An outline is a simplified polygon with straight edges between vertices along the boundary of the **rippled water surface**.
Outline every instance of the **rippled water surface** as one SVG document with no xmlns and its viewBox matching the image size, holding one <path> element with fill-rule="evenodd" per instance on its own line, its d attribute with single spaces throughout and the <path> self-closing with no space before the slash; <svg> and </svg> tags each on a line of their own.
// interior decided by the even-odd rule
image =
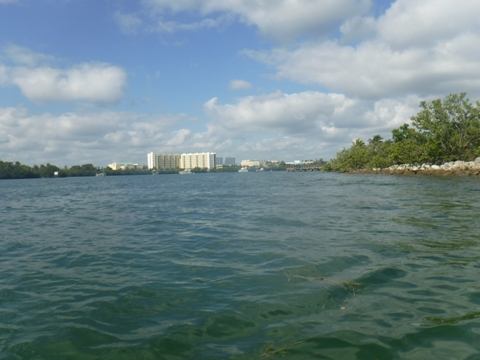
<svg viewBox="0 0 480 360">
<path fill-rule="evenodd" d="M 405 177 L 308 173 L 265 172 L 261 173 L 241 173 L 18 180 L 0 181 L 0 359 L 267 359 L 480 359 L 480 226 L 479 217 L 480 181 L 476 178 Z"/>
</svg>

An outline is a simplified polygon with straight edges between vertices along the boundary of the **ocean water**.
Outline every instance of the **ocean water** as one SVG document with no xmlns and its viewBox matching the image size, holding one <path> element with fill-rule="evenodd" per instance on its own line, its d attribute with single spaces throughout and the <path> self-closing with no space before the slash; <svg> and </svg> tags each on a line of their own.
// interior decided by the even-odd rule
<svg viewBox="0 0 480 360">
<path fill-rule="evenodd" d="M 322 173 L 265 172 L 261 173 L 239 173 L 16 180 L 0 180 L 0 359 L 327 359 L 480 359 L 480 179 L 472 178 L 405 177 Z"/>
</svg>

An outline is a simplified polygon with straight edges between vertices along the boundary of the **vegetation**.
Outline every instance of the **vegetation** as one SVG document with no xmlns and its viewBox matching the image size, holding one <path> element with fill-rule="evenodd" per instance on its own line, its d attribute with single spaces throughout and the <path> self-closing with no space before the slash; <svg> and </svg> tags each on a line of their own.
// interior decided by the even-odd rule
<svg viewBox="0 0 480 360">
<path fill-rule="evenodd" d="M 437 164 L 458 160 L 472 160 L 480 155 L 480 101 L 473 104 L 466 97 L 466 93 L 448 95 L 444 100 L 438 99 L 428 103 L 423 100 L 420 104 L 421 111 L 411 118 L 412 123 L 403 125 L 392 131 L 392 138 L 384 141 L 380 135 L 373 136 L 367 143 L 360 139 L 355 140 L 350 148 L 341 150 L 334 159 L 324 166 L 324 170 L 345 172 L 362 169 L 383 168 L 396 164 L 418 164 L 422 163 Z"/>
<path fill-rule="evenodd" d="M 151 170 L 134 169 L 118 170 L 115 171 L 108 167 L 106 168 L 95 167 L 91 164 L 75 165 L 69 168 L 68 167 L 60 168 L 54 165 L 47 163 L 47 165 L 35 165 L 32 167 L 22 164 L 19 162 L 5 162 L 0 160 L 0 179 L 41 178 L 68 177 L 94 176 L 98 173 L 103 172 L 110 176 L 117 175 L 152 174 Z"/>
<path fill-rule="evenodd" d="M 104 168 L 96 167 L 91 164 L 75 165 L 69 168 L 66 165 L 63 169 L 48 163 L 45 165 L 35 165 L 32 167 L 16 162 L 8 162 L 0 160 L 0 179 L 44 178 L 94 176 L 98 173 L 104 173 L 108 176 L 131 175 L 151 175 L 153 171 L 146 169 L 136 169 L 114 170 L 108 167 Z M 217 172 L 237 172 L 242 167 L 238 165 L 231 165 L 216 169 L 205 169 L 197 168 L 191 169 L 194 173 Z M 276 171 L 287 169 L 285 163 L 281 162 L 280 164 L 266 164 L 265 169 Z M 155 170 L 157 174 L 178 174 L 179 170 L 174 168 L 173 170 Z"/>
</svg>

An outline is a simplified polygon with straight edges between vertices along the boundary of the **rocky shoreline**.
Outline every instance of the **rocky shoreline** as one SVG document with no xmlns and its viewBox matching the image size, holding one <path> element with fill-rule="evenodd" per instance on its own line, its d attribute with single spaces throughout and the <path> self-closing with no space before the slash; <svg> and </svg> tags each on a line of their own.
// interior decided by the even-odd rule
<svg viewBox="0 0 480 360">
<path fill-rule="evenodd" d="M 387 168 L 376 168 L 353 171 L 350 173 L 365 174 L 374 174 L 397 175 L 419 175 L 442 176 L 480 176 L 480 156 L 473 161 L 462 161 L 448 162 L 441 165 L 432 165 L 428 164 L 416 165 L 405 164 L 401 165 L 394 165 Z"/>
</svg>

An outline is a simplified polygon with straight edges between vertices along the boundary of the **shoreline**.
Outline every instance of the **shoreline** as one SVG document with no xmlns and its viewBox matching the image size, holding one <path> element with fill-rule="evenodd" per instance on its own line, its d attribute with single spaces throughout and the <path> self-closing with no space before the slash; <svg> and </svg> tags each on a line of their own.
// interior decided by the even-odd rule
<svg viewBox="0 0 480 360">
<path fill-rule="evenodd" d="M 414 165 L 409 164 L 397 165 L 393 165 L 387 168 L 380 168 L 353 170 L 346 173 L 355 174 L 372 174 L 395 175 L 409 175 L 442 176 L 480 176 L 480 157 L 478 157 L 473 161 L 460 161 L 448 162 L 441 165 L 432 165 L 428 164 Z"/>
</svg>

